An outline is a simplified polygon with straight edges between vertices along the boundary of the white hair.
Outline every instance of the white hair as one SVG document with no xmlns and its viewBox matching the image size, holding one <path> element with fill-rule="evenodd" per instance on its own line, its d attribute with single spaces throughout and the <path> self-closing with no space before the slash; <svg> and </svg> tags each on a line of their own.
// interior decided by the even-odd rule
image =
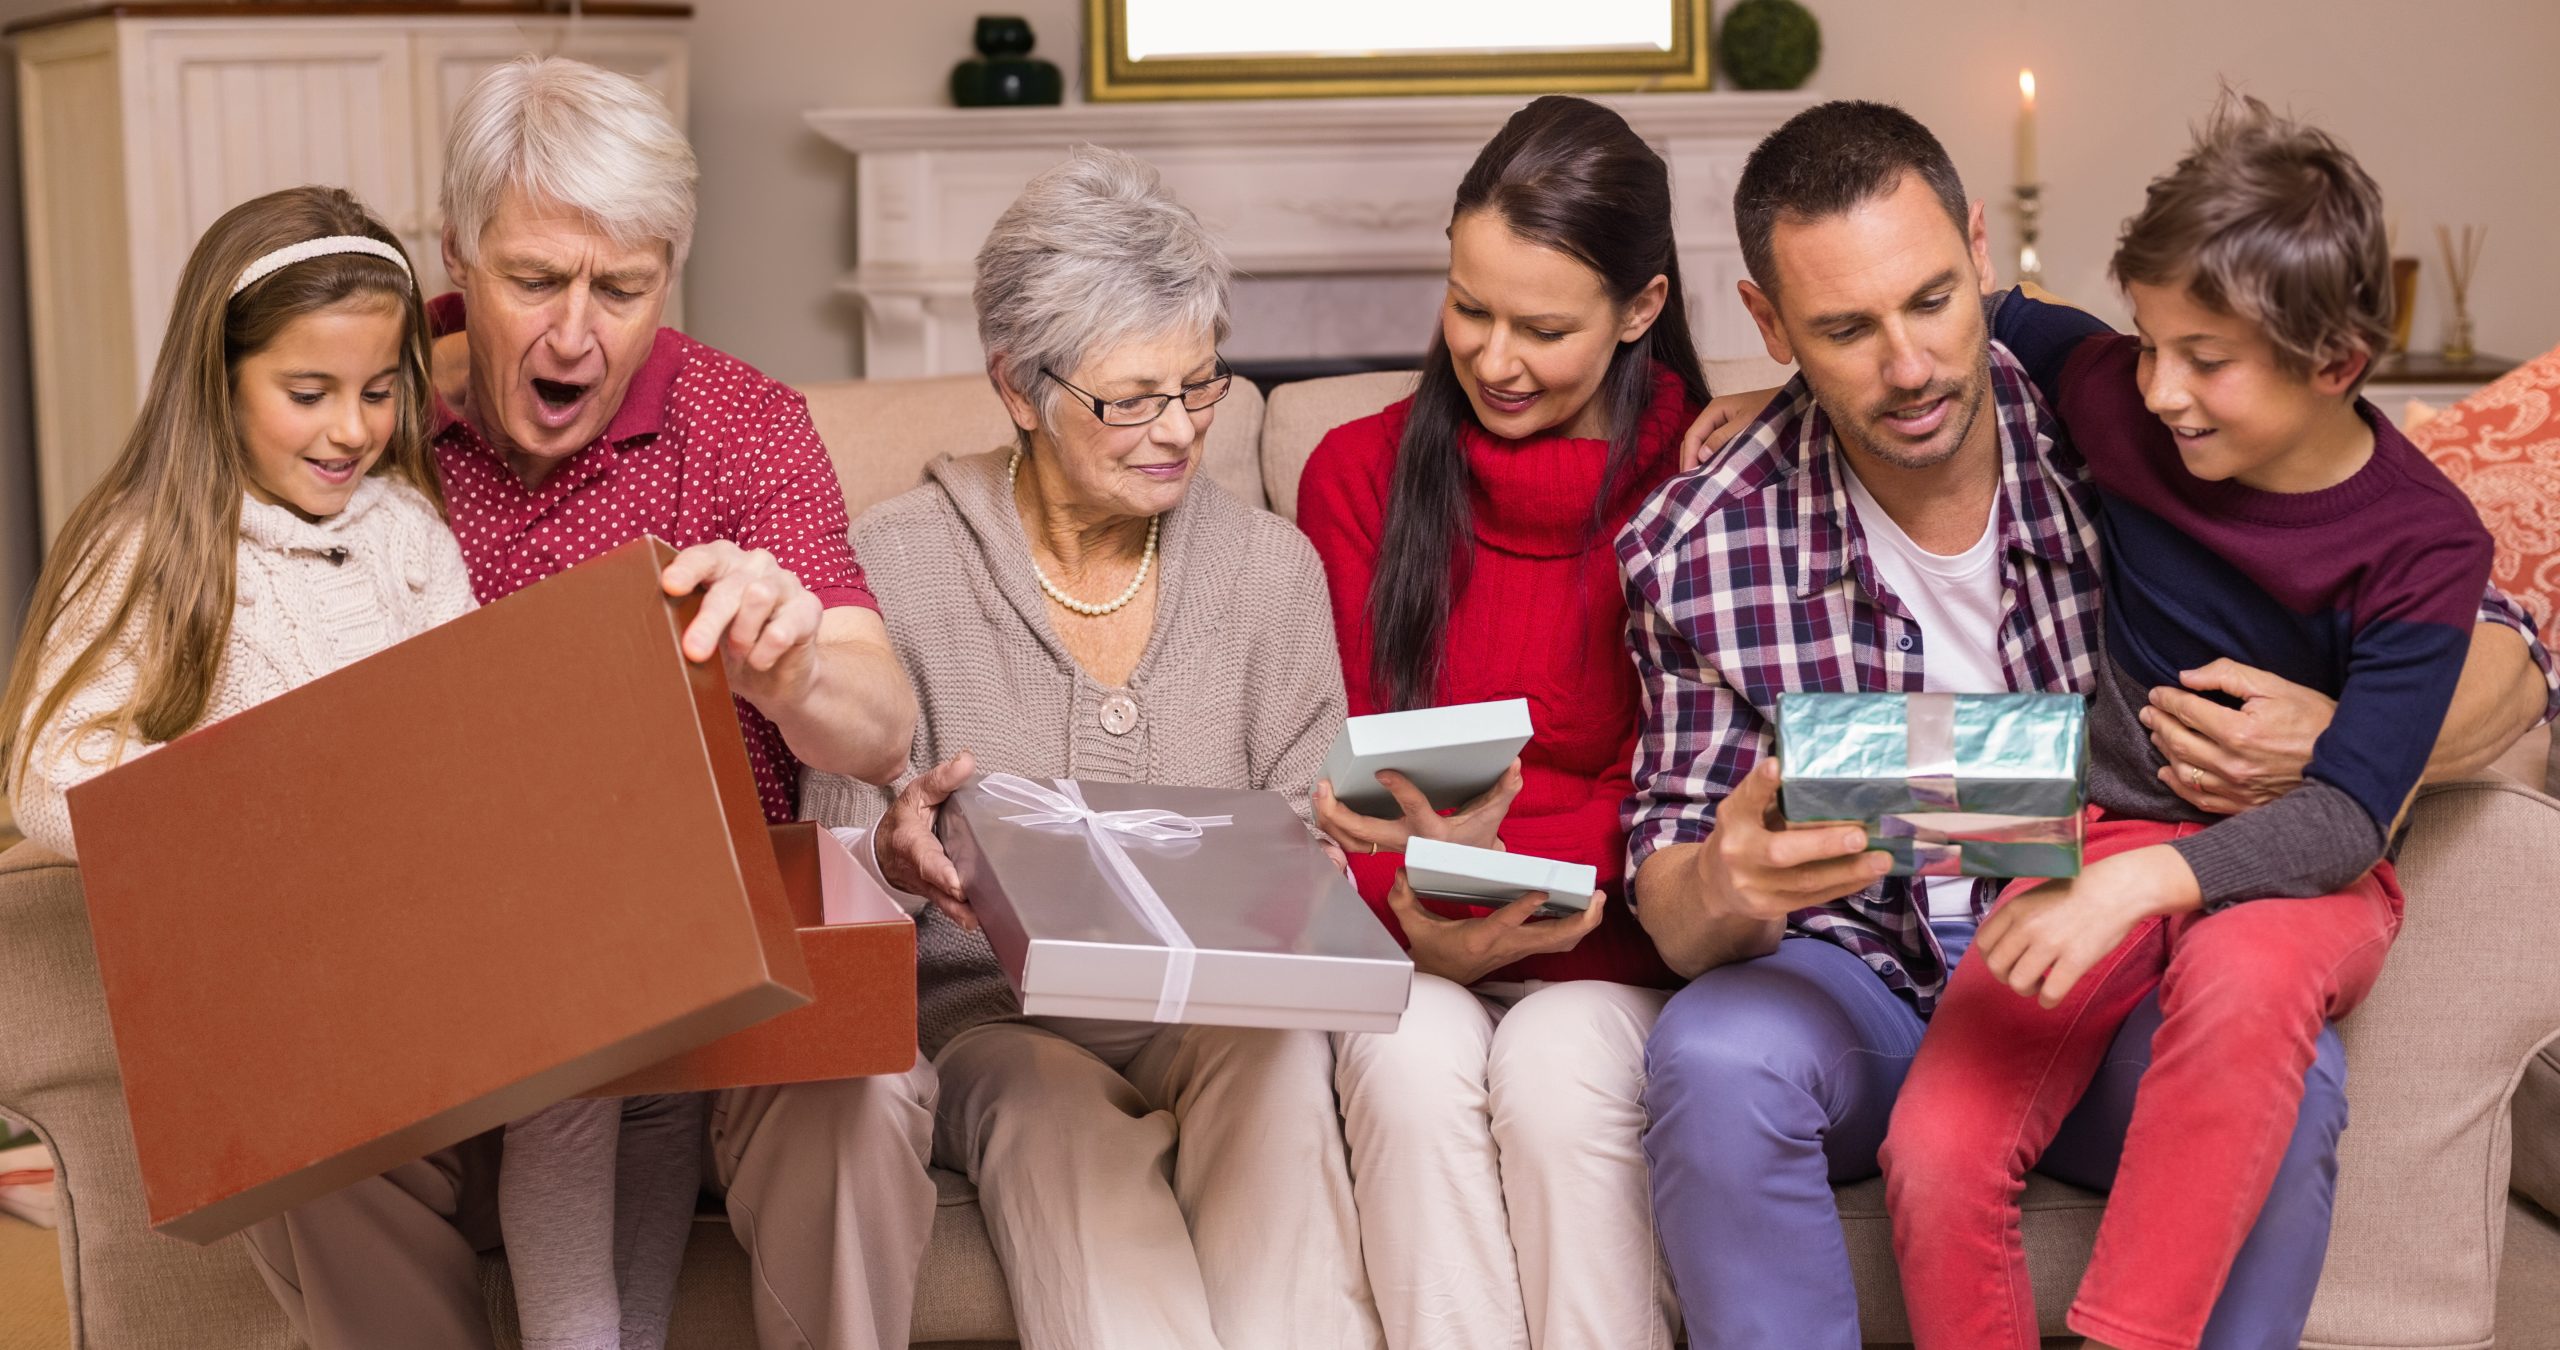
<svg viewBox="0 0 2560 1350">
<path fill-rule="evenodd" d="M 509 189 L 576 210 L 620 244 L 663 240 L 677 268 L 689 252 L 696 217 L 694 153 L 655 92 L 636 79 L 563 57 L 523 57 L 495 68 L 475 85 L 458 110 L 447 143 L 440 207 L 463 260 L 476 263 L 481 235 Z"/>
<path fill-rule="evenodd" d="M 1061 394 L 1039 375 L 1044 367 L 1068 376 L 1093 356 L 1123 343 L 1203 333 L 1220 343 L 1228 333 L 1232 268 L 1224 252 L 1194 214 L 1171 196 L 1150 164 L 1123 152 L 1085 145 L 1060 164 L 1036 176 L 995 223 L 977 256 L 973 297 L 981 341 L 1011 388 L 1031 398 L 1045 422 Z"/>
</svg>

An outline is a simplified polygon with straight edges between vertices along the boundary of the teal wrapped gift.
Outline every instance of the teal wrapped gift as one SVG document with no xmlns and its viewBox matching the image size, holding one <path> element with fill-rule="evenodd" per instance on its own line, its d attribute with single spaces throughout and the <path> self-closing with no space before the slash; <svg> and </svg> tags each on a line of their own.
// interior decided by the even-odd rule
<svg viewBox="0 0 2560 1350">
<path fill-rule="evenodd" d="M 1786 693 L 1778 701 L 1777 740 L 1782 771 L 1781 808 L 1790 822 L 1856 821 L 1867 827 L 1871 845 L 1895 856 L 1894 876 L 2069 877 L 2081 871 L 2088 754 L 2084 699 L 2064 694 Z"/>
</svg>

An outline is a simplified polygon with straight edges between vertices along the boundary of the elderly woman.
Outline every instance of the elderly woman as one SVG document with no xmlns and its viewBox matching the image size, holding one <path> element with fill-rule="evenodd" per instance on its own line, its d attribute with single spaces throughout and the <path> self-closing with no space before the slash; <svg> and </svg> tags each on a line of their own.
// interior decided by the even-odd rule
<svg viewBox="0 0 2560 1350">
<path fill-rule="evenodd" d="M 923 711 L 910 778 L 895 796 L 841 777 L 812 776 L 805 797 L 812 815 L 831 824 L 872 825 L 881 874 L 918 906 L 921 1044 L 940 1080 L 933 1153 L 976 1183 L 1026 1347 L 1362 1347 L 1381 1340 L 1361 1267 L 1344 1146 L 1334 1117 L 1331 1046 L 1321 1033 L 1022 1017 L 932 829 L 939 803 L 974 771 L 1283 791 L 1304 805 L 1345 705 L 1323 577 L 1309 544 L 1283 521 L 1229 496 L 1200 475 L 1204 437 L 1232 380 L 1214 350 L 1227 328 L 1228 263 L 1202 227 L 1140 160 L 1089 148 L 1032 181 L 994 226 L 978 257 L 975 299 L 990 376 L 1018 428 L 1015 445 L 931 465 L 924 485 L 865 514 L 854 534 Z"/>
</svg>

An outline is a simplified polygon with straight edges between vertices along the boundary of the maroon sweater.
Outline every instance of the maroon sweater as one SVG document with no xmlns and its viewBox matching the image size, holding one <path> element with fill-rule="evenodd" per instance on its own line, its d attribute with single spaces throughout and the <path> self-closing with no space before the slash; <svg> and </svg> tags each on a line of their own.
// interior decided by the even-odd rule
<svg viewBox="0 0 2560 1350">
<path fill-rule="evenodd" d="M 1449 704 L 1524 697 L 1530 706 L 1535 735 L 1522 756 L 1525 784 L 1498 833 L 1511 851 L 1595 866 L 1608 899 L 1601 924 L 1571 951 L 1525 959 L 1488 977 L 1497 980 L 1601 979 L 1664 988 L 1678 984 L 1624 900 L 1621 806 L 1631 789 L 1630 766 L 1640 718 L 1638 686 L 1625 638 L 1627 612 L 1611 540 L 1640 504 L 1676 470 L 1679 438 L 1697 412 L 1675 375 L 1659 370 L 1637 463 L 1613 489 L 1595 530 L 1593 511 L 1608 454 L 1607 441 L 1553 436 L 1518 442 L 1497 441 L 1469 420 L 1461 435 L 1474 477 L 1472 535 L 1444 636 L 1443 682 L 1433 702 Z M 1397 449 L 1410 407 L 1408 400 L 1329 432 L 1303 469 L 1298 520 L 1325 565 L 1351 714 L 1385 710 L 1370 681 L 1371 637 L 1368 610 Z M 1402 857 L 1382 854 L 1350 858 L 1360 891 L 1401 942 L 1402 932 L 1385 899 Z M 1432 900 L 1433 911 L 1463 917 L 1484 910 Z"/>
</svg>

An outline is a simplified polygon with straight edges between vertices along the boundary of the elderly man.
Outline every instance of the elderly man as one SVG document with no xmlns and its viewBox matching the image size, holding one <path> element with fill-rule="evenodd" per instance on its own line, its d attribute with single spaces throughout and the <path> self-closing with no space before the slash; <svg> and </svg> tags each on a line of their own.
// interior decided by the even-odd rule
<svg viewBox="0 0 2560 1350">
<path fill-rule="evenodd" d="M 800 765 L 881 783 L 905 766 L 916 704 L 850 547 L 841 491 L 800 397 L 748 366 L 660 324 L 694 228 L 695 159 L 654 95 L 635 81 L 571 61 L 525 59 L 491 73 L 457 111 L 442 190 L 445 262 L 462 289 L 431 308 L 438 331 L 467 335 L 467 372 L 434 443 L 450 517 L 483 603 L 646 534 L 681 547 L 662 579 L 669 594 L 705 593 L 682 645 L 691 659 L 724 661 L 767 817 L 794 819 Z M 712 1109 L 715 1172 L 752 1259 L 759 1338 L 766 1347 L 905 1345 L 915 1274 L 931 1218 L 930 1117 L 911 1091 L 887 1094 L 901 1109 L 869 1109 L 877 1079 L 722 1094 Z M 484 1136 L 291 1212 L 251 1230 L 251 1251 L 298 1333 L 317 1350 L 490 1346 L 475 1253 L 495 1244 L 496 1141 Z M 853 1238 L 858 1209 L 906 1216 L 901 1259 L 885 1259 Z"/>
<path fill-rule="evenodd" d="M 1664 1010 L 1648 1046 L 1648 1152 L 1660 1232 L 1693 1343 L 1703 1350 L 1857 1350 L 1857 1296 L 1831 1185 L 1871 1176 L 1894 1102 L 1949 972 L 1998 889 L 1992 880 L 1888 881 L 1860 831 L 1779 822 L 1768 729 L 1782 690 L 2088 690 L 2099 645 L 2099 579 L 2086 476 L 2031 393 L 2028 373 L 1990 337 L 1984 226 L 1936 138 L 1897 108 L 1834 102 L 1801 113 L 1754 151 L 1736 191 L 1737 222 L 1751 279 L 1742 292 L 1772 354 L 1801 373 L 1708 467 L 1672 481 L 1619 537 L 1647 715 L 1628 813 L 1639 915 L 1670 965 L 1692 979 Z M 2342 1053 L 2332 1032 L 2310 1070 L 2297 1133 L 2207 1328 L 2205 1346 L 2296 1344 L 2325 1254 L 2337 1132 L 2344 1126 Z M 2274 678 L 2219 662 L 2189 682 L 2249 700 L 2236 712 L 2155 695 L 2152 727 L 2188 770 L 2166 779 L 2201 810 L 2230 810 L 2249 801 L 2259 782 L 2297 779 L 2326 713 Z M 2435 757 L 2438 773 L 2477 768 L 2547 711 L 2549 665 L 2518 613 L 2492 593 Z M 2125 1026 L 2091 1090 L 2039 1166 L 2050 1174 L 2103 1189 L 2109 1183 L 2159 1015 L 2156 997 Z M 2229 741 L 2292 743 L 2240 773 L 2241 760 L 2215 749 L 2210 773 L 2172 711 Z"/>
</svg>

